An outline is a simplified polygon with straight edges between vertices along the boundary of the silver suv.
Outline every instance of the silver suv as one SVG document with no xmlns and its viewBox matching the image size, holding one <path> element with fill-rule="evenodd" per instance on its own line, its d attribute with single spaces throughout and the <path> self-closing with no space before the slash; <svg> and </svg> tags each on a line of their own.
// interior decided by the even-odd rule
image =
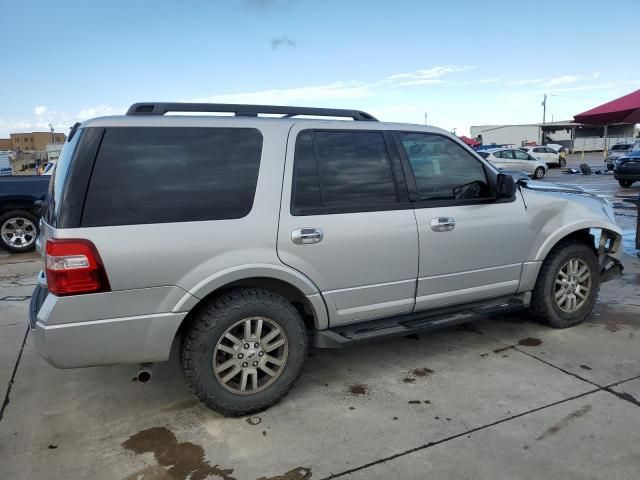
<svg viewBox="0 0 640 480">
<path fill-rule="evenodd" d="M 180 363 L 188 384 L 204 404 L 227 415 L 241 415 L 267 408 L 285 395 L 299 376 L 309 347 L 338 348 L 393 335 L 406 335 L 510 311 L 528 309 L 538 319 L 554 327 L 567 327 L 583 321 L 592 310 L 600 284 L 622 270 L 616 257 L 622 239 L 610 204 L 594 195 L 544 184 L 515 183 L 446 131 L 426 126 L 384 123 L 361 111 L 271 106 L 150 103 L 133 105 L 125 116 L 96 118 L 73 127 L 55 170 L 43 214 L 39 244 L 46 264 L 32 299 L 31 322 L 38 351 L 55 367 L 68 368 L 120 363 L 141 363 L 140 380 L 150 380 L 150 363 L 168 360 L 173 342 L 179 341 Z M 234 116 L 164 116 L 168 112 L 232 112 Z"/>
</svg>

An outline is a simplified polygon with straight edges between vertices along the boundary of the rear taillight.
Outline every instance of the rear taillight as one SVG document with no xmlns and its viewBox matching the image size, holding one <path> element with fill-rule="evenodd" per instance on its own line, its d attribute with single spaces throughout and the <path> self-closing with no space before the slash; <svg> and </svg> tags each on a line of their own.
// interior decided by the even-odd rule
<svg viewBox="0 0 640 480">
<path fill-rule="evenodd" d="M 46 244 L 45 264 L 46 268 L 47 284 L 49 291 L 56 295 L 61 296 L 109 291 L 109 285 L 107 275 L 97 250 L 92 242 L 84 239 L 47 239 Z"/>
</svg>

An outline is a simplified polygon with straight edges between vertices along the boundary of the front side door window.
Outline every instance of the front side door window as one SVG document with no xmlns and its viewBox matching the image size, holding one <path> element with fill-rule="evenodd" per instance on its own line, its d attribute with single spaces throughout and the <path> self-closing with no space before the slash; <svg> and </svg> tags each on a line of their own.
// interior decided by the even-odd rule
<svg viewBox="0 0 640 480">
<path fill-rule="evenodd" d="M 400 132 L 398 137 L 414 174 L 417 189 L 420 200 L 482 199 L 492 197 L 484 167 L 480 161 L 463 147 L 450 139 L 441 135 L 417 133 L 408 133 Z"/>
</svg>

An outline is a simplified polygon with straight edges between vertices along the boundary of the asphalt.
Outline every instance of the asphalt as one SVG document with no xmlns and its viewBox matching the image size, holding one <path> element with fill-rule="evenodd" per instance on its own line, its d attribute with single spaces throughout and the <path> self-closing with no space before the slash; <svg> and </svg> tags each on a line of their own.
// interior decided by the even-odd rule
<svg viewBox="0 0 640 480">
<path fill-rule="evenodd" d="M 226 419 L 202 406 L 187 390 L 175 359 L 155 366 L 153 381 L 145 386 L 132 380 L 137 366 L 117 366 L 57 371 L 38 356 L 26 328 L 28 301 L 40 263 L 36 255 L 0 255 L 0 479 L 196 479 L 213 478 L 262 480 L 427 478 L 520 479 L 636 479 L 640 478 L 640 260 L 635 255 L 633 236 L 637 212 L 622 200 L 640 194 L 640 184 L 622 190 L 610 175 L 566 175 L 552 169 L 547 180 L 578 185 L 614 201 L 618 223 L 625 229 L 624 276 L 604 285 L 593 315 L 584 323 L 568 330 L 555 330 L 529 321 L 519 315 L 489 319 L 414 337 L 388 340 L 351 349 L 313 351 L 295 388 L 280 404 L 253 417 Z M 597 166 L 602 159 L 592 155 L 585 160 Z M 570 165 L 582 162 L 580 156 L 569 159 Z"/>
</svg>

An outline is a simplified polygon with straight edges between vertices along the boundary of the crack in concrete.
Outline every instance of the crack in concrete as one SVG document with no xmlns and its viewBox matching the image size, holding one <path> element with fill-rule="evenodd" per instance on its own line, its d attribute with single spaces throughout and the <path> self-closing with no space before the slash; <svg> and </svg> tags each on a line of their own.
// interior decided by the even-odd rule
<svg viewBox="0 0 640 480">
<path fill-rule="evenodd" d="M 401 457 L 445 443 L 455 439 L 469 435 L 477 432 L 530 414 L 574 400 L 578 399 L 597 392 L 603 389 L 598 388 L 546 405 L 529 410 L 488 424 L 482 425 L 448 437 L 432 442 L 418 446 L 372 462 L 324 477 L 319 480 L 329 480 L 337 478 L 387 462 Z"/>
<path fill-rule="evenodd" d="M 601 386 L 572 372 L 566 370 L 525 351 L 518 349 L 516 345 L 511 345 L 507 347 L 515 350 L 543 363 L 593 386 L 596 388 L 568 398 L 546 405 L 529 410 L 488 424 L 482 425 L 442 439 L 415 447 L 375 461 L 337 473 L 324 477 L 319 480 L 329 480 L 337 478 L 387 462 L 462 437 L 509 421 L 559 405 L 602 391 L 610 393 L 621 399 L 625 400 L 635 405 L 640 406 L 640 401 L 636 399 L 631 395 L 625 392 L 621 393 L 614 391 L 613 387 L 633 380 L 640 379 L 640 375 L 619 381 L 605 386 Z M 488 337 L 503 344 L 499 339 Z"/>
<path fill-rule="evenodd" d="M 15 363 L 10 381 L 8 383 L 6 392 L 4 400 L 0 409 L 0 421 L 2 421 L 5 410 L 8 405 L 10 401 L 10 395 L 13 384 L 14 383 L 18 367 L 22 357 L 23 352 L 26 342 L 29 331 L 29 328 L 27 328 L 25 333 L 19 353 Z"/>
</svg>

